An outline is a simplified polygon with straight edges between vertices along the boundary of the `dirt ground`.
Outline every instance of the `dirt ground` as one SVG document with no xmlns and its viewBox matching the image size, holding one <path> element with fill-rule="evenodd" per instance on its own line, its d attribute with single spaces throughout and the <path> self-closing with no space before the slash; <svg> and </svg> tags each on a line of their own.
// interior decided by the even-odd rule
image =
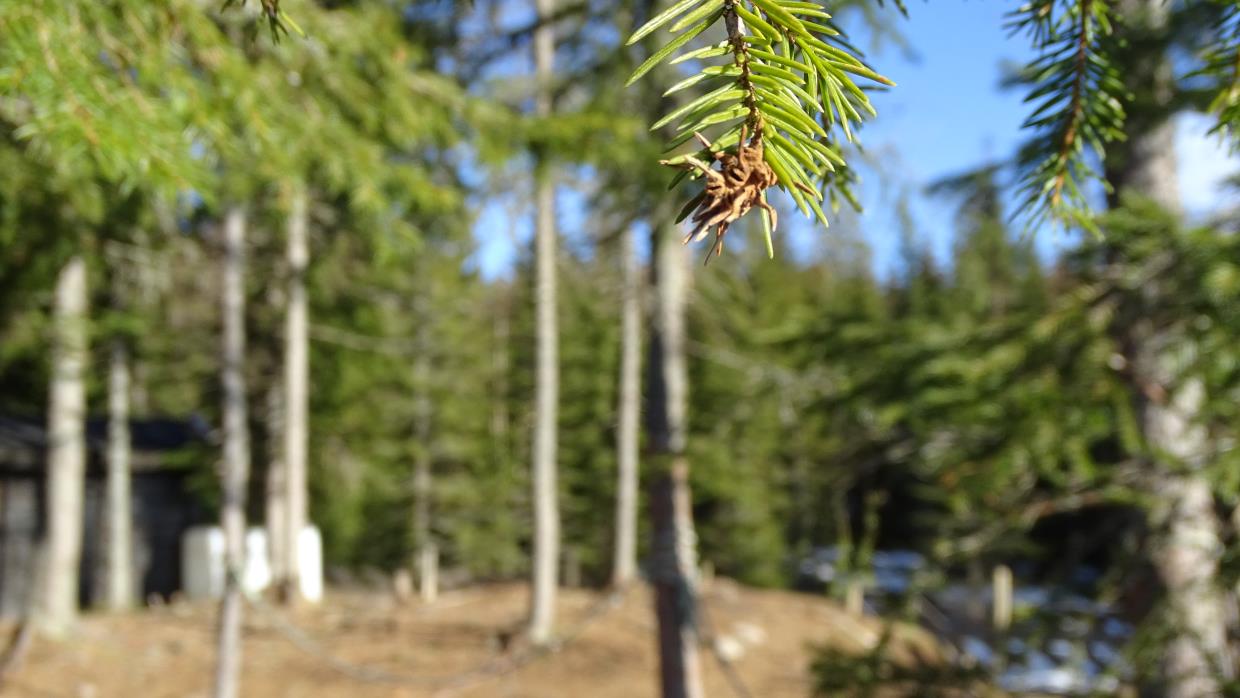
<svg viewBox="0 0 1240 698">
<path fill-rule="evenodd" d="M 383 697 L 640 698 L 657 696 L 653 604 L 646 588 L 635 588 L 616 598 L 585 590 L 563 590 L 558 609 L 558 627 L 564 638 L 558 650 L 536 656 L 516 638 L 526 609 L 526 587 L 513 584 L 480 587 L 446 593 L 434 604 L 401 604 L 383 593 L 337 592 L 317 607 L 288 612 L 261 607 L 246 609 L 243 695 L 250 698 Z M 182 603 L 121 615 L 88 614 L 72 639 L 60 642 L 36 639 L 0 695 L 36 698 L 183 698 L 208 696 L 212 666 L 214 606 Z M 879 641 L 880 625 L 874 620 L 853 617 L 831 602 L 811 595 L 749 589 L 718 579 L 705 590 L 706 626 L 720 652 L 732 657 L 736 675 L 754 698 L 806 697 L 812 694 L 808 668 L 813 645 L 828 645 L 842 651 L 862 653 Z M 712 653 L 702 653 L 706 696 L 724 698 L 745 696 L 732 685 Z M 921 657 L 936 656 L 938 649 L 926 635 L 911 629 L 900 629 L 894 652 Z"/>
</svg>

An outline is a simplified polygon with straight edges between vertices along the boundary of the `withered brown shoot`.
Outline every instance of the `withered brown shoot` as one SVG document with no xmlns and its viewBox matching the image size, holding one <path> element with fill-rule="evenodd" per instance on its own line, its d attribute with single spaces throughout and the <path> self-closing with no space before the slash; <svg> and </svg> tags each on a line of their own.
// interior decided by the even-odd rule
<svg viewBox="0 0 1240 698">
<path fill-rule="evenodd" d="M 715 228 L 714 244 L 708 252 L 705 261 L 722 254 L 724 237 L 730 225 L 756 206 L 770 213 L 772 231 L 777 227 L 777 212 L 766 200 L 764 191 L 777 183 L 776 174 L 765 161 L 761 123 L 751 138 L 747 138 L 747 125 L 742 126 L 736 152 L 714 151 L 711 142 L 699 133 L 694 134 L 720 165 L 719 170 L 691 155 L 679 162 L 663 160 L 662 164 L 700 171 L 705 179 L 705 189 L 694 200 L 701 200 L 692 219 L 695 228 L 684 238 L 684 243 L 701 241 Z"/>
</svg>

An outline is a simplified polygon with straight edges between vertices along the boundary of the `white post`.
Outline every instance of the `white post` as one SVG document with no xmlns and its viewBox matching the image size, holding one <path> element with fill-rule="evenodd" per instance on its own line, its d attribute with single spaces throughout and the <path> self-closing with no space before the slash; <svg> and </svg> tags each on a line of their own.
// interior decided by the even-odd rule
<svg viewBox="0 0 1240 698">
<path fill-rule="evenodd" d="M 1013 612 L 1013 576 L 1010 568 L 1005 565 L 999 564 L 993 569 L 992 578 L 992 622 L 994 629 L 997 633 L 1005 633 L 1010 629 Z"/>
<path fill-rule="evenodd" d="M 847 612 L 853 615 L 860 616 L 864 614 L 864 585 L 858 580 L 854 578 L 849 580 L 846 584 L 845 593 L 845 607 Z"/>
<path fill-rule="evenodd" d="M 431 541 L 421 547 L 420 554 L 420 579 L 419 590 L 422 601 L 427 604 L 434 603 L 438 595 L 438 546 Z"/>
</svg>

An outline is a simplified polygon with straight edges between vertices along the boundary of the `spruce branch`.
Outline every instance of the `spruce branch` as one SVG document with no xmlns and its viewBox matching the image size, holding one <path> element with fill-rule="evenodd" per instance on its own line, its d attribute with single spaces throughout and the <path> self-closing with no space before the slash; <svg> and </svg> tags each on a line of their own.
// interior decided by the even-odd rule
<svg viewBox="0 0 1240 698">
<path fill-rule="evenodd" d="M 1065 118 L 1064 129 L 1057 155 L 1057 163 L 1066 163 L 1071 155 L 1083 113 L 1083 99 L 1084 85 L 1087 75 L 1087 66 L 1089 42 L 1089 29 L 1088 24 L 1089 10 L 1092 0 L 1082 0 L 1078 21 L 1078 35 L 1076 39 L 1077 46 L 1072 85 L 1071 102 Z M 1067 175 L 1067 169 L 1059 169 L 1054 178 L 1049 204 L 1053 207 L 1061 205 L 1064 182 Z"/>
<path fill-rule="evenodd" d="M 713 226 L 716 232 L 712 253 L 719 254 L 727 227 L 754 208 L 762 209 L 764 233 L 776 229 L 775 209 L 766 202 L 766 189 L 776 186 L 783 190 L 806 216 L 828 223 L 821 204 L 829 199 L 834 211 L 840 197 L 855 200 L 845 187 L 850 180 L 838 137 L 853 143 L 857 127 L 876 113 L 858 79 L 883 86 L 894 84 L 868 67 L 847 43 L 820 4 L 796 0 L 680 0 L 647 22 L 628 39 L 631 45 L 666 27 L 675 36 L 635 69 L 629 85 L 661 64 L 675 65 L 694 60 L 698 71 L 671 85 L 665 96 L 692 89 L 704 91 L 654 122 L 651 131 L 671 125 L 669 152 L 695 139 L 703 148 L 661 160 L 663 164 L 681 169 L 671 186 L 688 179 L 704 179 L 705 190 L 690 200 L 681 218 L 696 211 L 687 240 L 703 239 Z M 723 40 L 686 51 L 689 43 L 722 22 Z M 727 63 L 709 63 L 722 57 Z"/>
<path fill-rule="evenodd" d="M 1023 71 L 1023 77 L 1032 87 L 1025 101 L 1035 106 L 1023 126 L 1034 134 L 1020 154 L 1019 208 L 1032 226 L 1047 218 L 1088 224 L 1081 212 L 1087 208 L 1086 186 L 1091 180 L 1105 184 L 1093 159 L 1103 160 L 1108 143 L 1124 139 L 1124 109 L 1121 102 L 1122 84 L 1109 59 L 1107 42 L 1111 29 L 1107 2 L 1096 0 L 1033 0 L 1017 10 L 1008 24 L 1014 32 L 1027 32 L 1039 54 Z"/>
<path fill-rule="evenodd" d="M 723 16 L 729 44 L 735 65 L 739 68 L 737 83 L 745 93 L 743 101 L 747 111 L 746 122 L 755 135 L 760 134 L 763 126 L 757 103 L 757 95 L 753 84 L 748 47 L 744 39 L 744 29 L 734 0 L 725 0 Z"/>
<path fill-rule="evenodd" d="M 1204 78 L 1211 83 L 1215 95 L 1207 109 L 1216 116 L 1217 122 L 1210 131 L 1225 138 L 1233 152 L 1240 149 L 1240 3 L 1235 0 L 1213 0 L 1223 9 L 1207 44 L 1201 52 L 1202 66 L 1188 76 Z"/>
</svg>

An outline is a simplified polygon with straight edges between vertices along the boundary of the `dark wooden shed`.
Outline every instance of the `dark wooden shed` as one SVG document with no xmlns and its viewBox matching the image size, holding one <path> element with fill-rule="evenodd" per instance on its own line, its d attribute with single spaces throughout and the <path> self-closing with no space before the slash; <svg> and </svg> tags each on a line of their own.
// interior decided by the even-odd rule
<svg viewBox="0 0 1240 698">
<path fill-rule="evenodd" d="M 135 419 L 130 425 L 133 452 L 132 507 L 134 520 L 135 574 L 144 600 L 154 595 L 165 597 L 180 589 L 180 544 L 185 529 L 208 521 L 208 512 L 190 490 L 190 475 L 210 432 L 202 419 Z M 0 617 L 20 617 L 33 598 L 38 553 L 45 529 L 46 429 L 40 420 L 0 416 Z M 87 465 L 82 562 L 79 579 L 79 596 L 84 607 L 103 597 L 104 569 L 106 419 L 89 419 L 87 425 Z"/>
</svg>

